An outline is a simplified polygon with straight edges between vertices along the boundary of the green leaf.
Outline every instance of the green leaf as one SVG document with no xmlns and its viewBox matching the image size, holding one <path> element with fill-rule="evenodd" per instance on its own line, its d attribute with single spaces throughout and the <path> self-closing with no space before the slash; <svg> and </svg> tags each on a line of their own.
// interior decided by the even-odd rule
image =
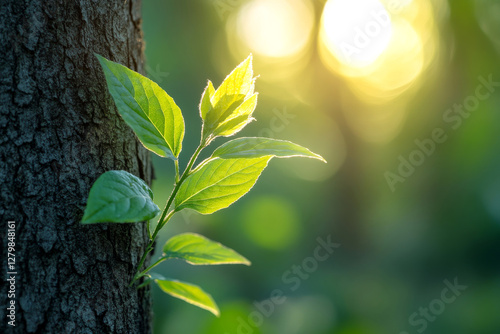
<svg viewBox="0 0 500 334">
<path fill-rule="evenodd" d="M 166 293 L 176 298 L 178 298 L 201 308 L 209 311 L 218 317 L 220 313 L 219 309 L 212 297 L 198 286 L 192 284 L 171 279 L 159 278 L 161 275 L 151 275 L 152 278 L 159 287 Z"/>
<path fill-rule="evenodd" d="M 231 113 L 231 116 L 222 121 L 213 132 L 214 136 L 222 136 L 227 137 L 232 135 L 238 132 L 242 129 L 249 123 L 255 119 L 251 116 L 256 107 L 257 103 L 257 99 L 258 93 L 255 93 L 250 97 L 238 106 L 238 108 Z"/>
<path fill-rule="evenodd" d="M 223 159 L 244 158 L 254 158 L 266 156 L 271 156 L 280 158 L 299 157 L 304 157 L 317 159 L 326 162 L 324 158 L 319 155 L 312 152 L 306 148 L 288 141 L 267 138 L 255 137 L 244 137 L 229 141 L 217 148 L 212 155 L 212 157 L 219 157 Z"/>
<path fill-rule="evenodd" d="M 204 121 L 206 117 L 206 115 L 210 110 L 212 108 L 211 99 L 215 93 L 215 90 L 211 81 L 209 80 L 206 88 L 205 89 L 201 99 L 200 106 L 200 116 L 201 116 Z"/>
<path fill-rule="evenodd" d="M 168 157 L 176 160 L 182 148 L 182 142 L 184 135 L 184 122 L 182 114 L 179 108 L 168 94 L 154 82 L 138 73 L 96 54 L 104 71 L 109 91 L 114 100 L 120 114 L 125 121 L 133 130 L 139 139 L 146 148 L 163 157 Z"/>
<path fill-rule="evenodd" d="M 91 188 L 87 204 L 82 221 L 83 224 L 110 222 L 120 223 L 145 221 L 155 217 L 161 211 L 153 201 L 153 193 L 143 180 L 125 171 L 108 171 L 100 176 L 95 182 Z"/>
<path fill-rule="evenodd" d="M 254 94 L 255 80 L 253 77 L 252 62 L 251 54 L 247 59 L 237 66 L 225 79 L 215 92 L 210 80 L 204 92 L 200 105 L 200 114 L 203 120 L 203 128 L 202 132 L 203 138 L 209 141 L 218 136 L 229 136 L 234 134 L 240 130 L 253 119 L 251 116 L 256 106 L 257 100 L 257 94 Z"/>
<path fill-rule="evenodd" d="M 188 177 L 181 186 L 175 198 L 175 210 L 179 211 L 185 208 L 189 208 L 197 211 L 203 214 L 209 214 L 227 207 L 240 198 L 252 188 L 261 173 L 266 166 L 271 157 L 267 156 L 253 159 L 212 159 L 207 161 L 200 166 Z"/>
<path fill-rule="evenodd" d="M 253 76 L 252 61 L 252 55 L 250 55 L 241 63 L 229 74 L 218 88 L 215 93 L 212 101 L 215 102 L 221 101 L 222 97 L 226 97 L 231 96 L 235 98 L 242 95 L 244 96 L 248 96 L 253 94 L 255 83 Z"/>
<path fill-rule="evenodd" d="M 181 259 L 193 265 L 208 265 L 231 264 L 241 264 L 250 265 L 250 262 L 245 258 L 233 250 L 224 246 L 219 243 L 206 238 L 198 234 L 192 233 L 184 233 L 173 237 L 166 242 L 163 248 L 164 255 L 161 257 L 166 259 L 173 258 Z"/>
</svg>

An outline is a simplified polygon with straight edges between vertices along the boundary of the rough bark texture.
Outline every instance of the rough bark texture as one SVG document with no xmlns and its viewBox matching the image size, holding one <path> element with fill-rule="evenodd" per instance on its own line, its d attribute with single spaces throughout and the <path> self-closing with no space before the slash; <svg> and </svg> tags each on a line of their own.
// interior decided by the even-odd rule
<svg viewBox="0 0 500 334">
<path fill-rule="evenodd" d="M 137 290 L 128 286 L 147 240 L 144 223 L 81 225 L 80 221 L 90 188 L 99 175 L 108 170 L 124 169 L 150 182 L 152 174 L 150 157 L 117 113 L 106 88 L 103 74 L 94 52 L 141 72 L 143 68 L 143 47 L 140 10 L 140 1 L 130 0 L 29 0 L 1 0 L 0 5 L 0 152 L 0 226 L 2 261 L 2 288 L 0 294 L 1 333 L 150 333 L 151 329 L 150 297 L 148 289 Z M 8 326 L 6 314 L 8 286 L 5 282 L 7 259 L 7 219 L 16 221 L 16 327 Z"/>
</svg>

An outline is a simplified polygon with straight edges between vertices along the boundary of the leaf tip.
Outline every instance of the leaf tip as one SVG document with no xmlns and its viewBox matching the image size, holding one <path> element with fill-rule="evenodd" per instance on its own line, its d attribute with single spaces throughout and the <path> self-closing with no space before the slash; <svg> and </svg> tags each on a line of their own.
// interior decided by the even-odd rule
<svg viewBox="0 0 500 334">
<path fill-rule="evenodd" d="M 80 222 L 80 224 L 85 225 L 89 225 L 99 223 L 101 222 L 90 219 L 84 217 Z"/>
<path fill-rule="evenodd" d="M 323 163 L 327 163 L 326 159 L 324 159 L 321 155 L 317 154 L 315 154 L 317 159 L 323 162 Z"/>
<path fill-rule="evenodd" d="M 221 314 L 220 315 L 220 310 L 216 304 L 214 302 L 214 305 L 213 309 L 208 310 L 217 317 L 219 318 Z"/>
<path fill-rule="evenodd" d="M 101 62 L 107 61 L 107 59 L 101 55 L 95 52 L 93 52 L 94 56 L 99 60 L 99 62 L 103 63 Z"/>
<path fill-rule="evenodd" d="M 86 208 L 84 212 L 84 214 L 82 218 L 81 219 L 80 224 L 85 225 L 96 223 L 90 219 L 89 220 L 89 216 L 87 208 Z"/>
<path fill-rule="evenodd" d="M 243 62 L 242 62 L 236 67 L 237 69 L 240 68 L 250 69 L 251 77 L 253 74 L 253 56 L 251 52 Z"/>
</svg>

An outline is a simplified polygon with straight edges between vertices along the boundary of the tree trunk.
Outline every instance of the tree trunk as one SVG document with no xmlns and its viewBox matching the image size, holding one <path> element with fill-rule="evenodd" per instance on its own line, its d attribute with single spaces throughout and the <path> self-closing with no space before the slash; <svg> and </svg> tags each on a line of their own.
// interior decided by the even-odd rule
<svg viewBox="0 0 500 334">
<path fill-rule="evenodd" d="M 0 219 L 3 282 L 0 295 L 1 333 L 151 333 L 151 306 L 149 289 L 128 288 L 147 240 L 145 223 L 80 225 L 80 221 L 91 184 L 106 170 L 125 169 L 150 183 L 152 175 L 150 156 L 118 114 L 107 91 L 103 74 L 94 52 L 138 71 L 143 72 L 143 46 L 139 0 L 29 0 L 2 0 L 0 6 L 0 155 Z M 8 221 L 15 221 L 15 266 L 7 267 Z M 15 327 L 8 325 L 9 305 L 15 301 Z M 7 272 L 15 272 L 15 296 L 11 299 L 12 280 L 6 284 L 5 280 L 13 276 Z"/>
</svg>

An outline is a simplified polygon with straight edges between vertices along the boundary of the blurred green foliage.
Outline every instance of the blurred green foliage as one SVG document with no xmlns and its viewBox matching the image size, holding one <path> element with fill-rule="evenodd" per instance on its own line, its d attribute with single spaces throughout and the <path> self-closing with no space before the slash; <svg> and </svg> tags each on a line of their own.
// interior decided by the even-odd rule
<svg viewBox="0 0 500 334">
<path fill-rule="evenodd" d="M 341 74 L 330 72 L 320 59 L 312 37 L 302 66 L 277 60 L 277 64 L 294 75 L 280 79 L 266 57 L 254 54 L 259 104 L 254 114 L 257 120 L 242 131 L 242 136 L 270 136 L 299 143 L 324 156 L 329 164 L 318 164 L 314 161 L 273 161 L 251 193 L 234 206 L 210 216 L 186 213 L 176 216 L 157 244 L 162 245 L 168 237 L 180 232 L 197 232 L 236 250 L 252 262 L 252 267 L 193 268 L 179 261 L 164 265 L 162 274 L 175 273 L 176 277 L 202 285 L 218 300 L 222 316 L 218 318 L 179 301 L 155 297 L 155 333 L 208 334 L 260 333 L 265 334 L 359 334 L 416 333 L 423 327 L 409 324 L 410 316 L 440 298 L 444 280 L 453 281 L 455 277 L 469 288 L 424 328 L 426 333 L 491 334 L 500 332 L 500 270 L 497 262 L 500 256 L 500 89 L 494 90 L 454 131 L 441 119 L 445 111 L 474 94 L 481 77 L 500 81 L 498 3 L 492 0 L 460 1 L 437 1 L 447 8 L 440 16 L 435 37 L 440 41 L 431 64 L 419 75 L 412 92 L 370 108 L 358 103 Z M 226 74 L 242 60 L 234 51 L 226 30 L 235 14 L 248 2 L 217 0 L 191 1 L 151 0 L 143 3 L 143 13 L 148 75 L 172 95 L 183 112 L 189 133 L 200 133 L 199 98 L 209 77 L 217 87 Z M 367 140 L 352 128 L 350 118 L 357 104 L 375 112 L 379 109 L 405 112 L 398 131 L 389 141 L 377 142 Z M 436 127 L 446 129 L 447 139 L 392 192 L 383 175 L 388 171 L 397 172 L 400 155 L 407 158 L 416 149 L 415 140 L 429 138 Z M 318 237 L 328 237 L 342 245 L 305 278 L 297 289 L 283 280 L 284 273 L 314 255 Z M 174 164 L 155 158 L 154 202 L 162 206 L 173 187 Z M 255 304 L 270 298 L 277 288 L 287 297 L 266 315 Z M 319 20 L 324 1 L 310 1 L 315 17 L 313 32 L 319 29 Z M 200 139 L 198 135 L 184 138 L 184 152 L 193 152 Z M 220 138 L 211 147 L 217 146 L 225 140 Z"/>
</svg>

